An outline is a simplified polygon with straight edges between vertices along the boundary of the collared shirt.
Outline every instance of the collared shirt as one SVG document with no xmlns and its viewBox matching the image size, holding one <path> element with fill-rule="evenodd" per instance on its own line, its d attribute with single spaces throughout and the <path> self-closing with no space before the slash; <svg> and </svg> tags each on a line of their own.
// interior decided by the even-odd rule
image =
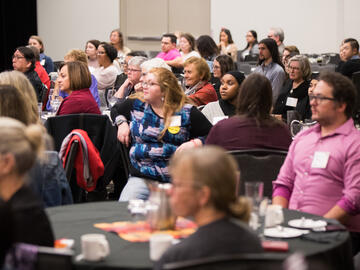
<svg viewBox="0 0 360 270">
<path fill-rule="evenodd" d="M 157 58 L 161 58 L 165 61 L 168 61 L 176 59 L 176 58 L 181 56 L 180 52 L 175 48 L 176 49 L 173 49 L 165 53 L 166 52 L 161 52 L 155 57 Z"/>
<path fill-rule="evenodd" d="M 254 72 L 260 73 L 267 77 L 270 81 L 272 86 L 273 94 L 273 103 L 274 105 L 279 95 L 285 78 L 285 74 L 284 70 L 279 64 L 272 62 L 268 65 L 266 66 L 263 61 L 262 65 L 257 66 Z"/>
<path fill-rule="evenodd" d="M 281 196 L 289 200 L 289 209 L 293 209 L 322 216 L 326 214 L 330 209 L 337 205 L 349 214 L 350 218 L 347 224 L 347 228 L 351 231 L 360 232 L 360 133 L 354 126 L 353 120 L 349 119 L 332 133 L 326 136 L 321 137 L 321 126 L 318 124 L 311 128 L 300 133 L 294 140 L 290 147 L 288 154 L 277 178 L 273 183 L 274 190 L 273 197 L 277 196 Z M 328 161 L 325 164 L 325 168 L 316 168 L 312 165 L 314 156 L 319 153 L 329 153 Z"/>
<path fill-rule="evenodd" d="M 353 60 L 354 59 L 360 59 L 360 56 L 359 55 L 355 55 L 350 58 L 351 59 Z"/>
</svg>

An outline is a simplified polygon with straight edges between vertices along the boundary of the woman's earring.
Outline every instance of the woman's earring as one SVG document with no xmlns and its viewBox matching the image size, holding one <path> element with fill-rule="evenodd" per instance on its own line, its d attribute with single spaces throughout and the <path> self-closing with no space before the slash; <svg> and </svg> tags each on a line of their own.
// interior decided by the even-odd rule
<svg viewBox="0 0 360 270">
<path fill-rule="evenodd" d="M 161 97 L 161 101 L 164 102 L 165 98 L 163 97 Z"/>
</svg>

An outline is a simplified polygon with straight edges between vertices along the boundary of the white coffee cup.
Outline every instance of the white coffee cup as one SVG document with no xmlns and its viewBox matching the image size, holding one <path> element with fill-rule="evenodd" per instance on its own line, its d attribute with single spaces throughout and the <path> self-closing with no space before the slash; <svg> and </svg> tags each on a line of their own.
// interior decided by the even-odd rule
<svg viewBox="0 0 360 270">
<path fill-rule="evenodd" d="M 100 261 L 110 254 L 109 244 L 104 234 L 85 234 L 81 236 L 81 243 L 83 259 L 89 261 Z"/>
<path fill-rule="evenodd" d="M 149 245 L 150 243 L 150 259 L 154 261 L 156 261 L 160 259 L 160 258 L 163 254 L 172 244 L 173 238 L 171 235 L 167 234 L 153 234 L 150 238 Z"/>
<path fill-rule="evenodd" d="M 266 210 L 265 223 L 265 227 L 272 227 L 281 224 L 284 220 L 283 211 L 281 206 L 279 205 L 268 205 L 267 209 Z"/>
</svg>

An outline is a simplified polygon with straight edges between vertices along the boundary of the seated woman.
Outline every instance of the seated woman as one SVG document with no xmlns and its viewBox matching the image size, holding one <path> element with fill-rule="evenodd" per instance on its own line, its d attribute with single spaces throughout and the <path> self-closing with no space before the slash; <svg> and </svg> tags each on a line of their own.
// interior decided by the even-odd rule
<svg viewBox="0 0 360 270">
<path fill-rule="evenodd" d="M 64 62 L 68 62 L 79 61 L 88 64 L 87 59 L 86 53 L 78 49 L 71 49 L 64 57 Z M 91 74 L 91 86 L 89 87 L 90 91 L 99 107 L 100 107 L 100 100 L 98 90 L 98 86 L 97 81 L 94 75 Z M 55 96 L 59 96 L 60 99 L 66 98 L 68 96 L 67 92 L 63 91 L 59 87 L 58 83 L 55 83 L 55 85 L 53 95 L 53 96 L 49 98 L 52 98 Z M 50 99 L 49 99 L 46 107 L 50 112 L 52 109 L 50 102 Z"/>
<path fill-rule="evenodd" d="M 288 69 L 289 59 L 296 55 L 299 55 L 300 53 L 297 47 L 292 45 L 288 46 L 285 46 L 282 56 L 282 60 L 281 58 L 283 65 L 284 65 L 287 76 L 289 76 L 290 71 Z"/>
<path fill-rule="evenodd" d="M 91 40 L 87 41 L 85 48 L 85 52 L 87 56 L 88 64 L 89 69 L 92 74 L 96 69 L 100 67 L 99 64 L 97 57 L 97 51 L 99 44 L 100 46 L 100 42 L 101 41 L 93 39 L 95 40 Z"/>
<path fill-rule="evenodd" d="M 285 122 L 287 118 L 287 111 L 292 110 L 297 111 L 300 115 L 302 120 L 309 119 L 311 115 L 311 112 L 308 95 L 309 81 L 311 74 L 311 69 L 310 64 L 306 56 L 300 55 L 296 55 L 289 60 L 288 68 L 289 72 L 289 76 L 290 80 L 284 84 L 284 85 L 276 102 L 272 113 L 276 115 L 280 115 Z"/>
<path fill-rule="evenodd" d="M 119 28 L 113 30 L 110 35 L 110 42 L 113 47 L 117 50 L 117 57 L 120 58 L 124 58 L 127 54 L 131 52 L 131 51 L 128 47 L 124 46 L 124 40 L 123 35 Z"/>
<path fill-rule="evenodd" d="M 235 114 L 235 109 L 237 97 L 240 87 L 242 83 L 245 78 L 244 74 L 237 71 L 228 71 L 221 79 L 221 83 L 220 92 L 221 98 L 217 101 L 208 103 L 201 111 L 214 126 L 218 121 L 228 118 Z"/>
<path fill-rule="evenodd" d="M 30 48 L 26 47 L 18 47 L 15 52 L 12 58 L 14 71 L 15 70 L 19 71 L 23 73 L 24 73 L 29 80 L 33 86 L 35 90 L 38 102 L 42 102 L 43 100 L 43 96 L 46 95 L 47 91 L 46 87 L 44 85 L 41 81 L 38 75 L 35 71 L 35 56 L 33 52 Z"/>
<path fill-rule="evenodd" d="M 147 58 L 140 56 L 135 56 L 130 59 L 128 63 L 127 72 L 127 78 L 125 81 L 117 91 L 115 94 L 115 98 L 116 97 L 123 100 L 124 99 L 135 92 L 135 85 L 136 85 L 140 82 L 140 78 L 142 74 L 141 65 L 143 63 L 147 60 Z"/>
<path fill-rule="evenodd" d="M 92 83 L 91 79 L 91 75 L 87 66 L 85 63 L 77 61 L 73 62 L 67 62 L 61 67 L 57 81 L 61 89 L 66 92 L 69 96 L 64 99 L 61 103 L 56 115 L 74 114 L 83 113 L 101 114 L 98 106 L 94 98 L 89 89 Z"/>
<path fill-rule="evenodd" d="M 215 58 L 215 59 L 213 63 L 213 75 L 211 79 L 211 82 L 217 94 L 218 98 L 220 98 L 220 91 L 219 93 L 220 85 L 220 81 L 224 74 L 225 74 L 229 71 L 236 70 L 235 64 L 234 63 L 231 57 L 227 55 L 220 55 Z"/>
<path fill-rule="evenodd" d="M 220 51 L 220 54 L 225 55 L 229 55 L 235 63 L 237 60 L 237 48 L 232 38 L 231 31 L 225 28 L 222 28 L 220 32 L 219 38 L 219 42 L 220 42 L 218 46 Z"/>
<path fill-rule="evenodd" d="M 240 56 L 240 60 L 243 61 L 245 60 L 246 56 L 250 55 L 251 56 L 259 55 L 258 41 L 257 38 L 257 32 L 253 30 L 251 30 L 247 32 L 246 37 L 247 44 L 245 48 L 241 51 Z"/>
<path fill-rule="evenodd" d="M 42 200 L 45 207 L 54 206 L 72 203 L 72 197 L 70 188 L 63 168 L 57 152 L 53 151 L 44 151 L 44 159 L 40 159 L 36 160 L 34 166 L 27 172 L 26 183 L 41 200 Z M 21 92 L 16 85 L 21 85 L 24 87 L 30 87 L 31 91 L 34 91 L 30 83 L 24 75 L 18 76 L 18 72 L 12 70 L 5 79 L 1 77 L 4 73 L 0 73 L 0 117 L 10 117 L 18 120 L 27 125 L 38 123 L 39 116 L 36 110 L 35 120 L 34 118 L 31 103 Z M 51 144 L 51 140 L 44 127 L 43 129 L 43 134 L 49 144 Z M 10 77 L 12 80 L 4 80 Z M 36 100 L 34 96 L 33 98 L 36 105 Z M 11 83 L 15 80 L 16 84 Z M 28 83 L 20 82 L 23 80 Z M 4 82 L 10 84 L 3 84 Z"/>
<path fill-rule="evenodd" d="M 111 117 L 118 127 L 118 138 L 120 142 L 130 147 L 130 177 L 120 196 L 120 201 L 125 201 L 136 198 L 141 199 L 147 199 L 149 192 L 147 184 L 154 183 L 166 183 L 170 182 L 170 178 L 168 170 L 168 162 L 171 156 L 177 151 L 192 147 L 201 146 L 211 127 L 211 125 L 202 113 L 198 111 L 196 107 L 186 103 L 186 97 L 180 87 L 174 74 L 165 68 L 153 68 L 146 76 L 146 80 L 143 84 L 143 91 L 136 94 L 127 99 L 123 102 L 115 104 L 111 110 Z"/>
<path fill-rule="evenodd" d="M 37 125 L 31 125 L 27 127 L 17 120 L 0 116 L 0 199 L 10 206 L 12 214 L 12 236 L 11 238 L 13 243 L 20 242 L 37 245 L 53 247 L 54 243 L 54 235 L 49 221 L 42 207 L 41 201 L 32 193 L 31 189 L 24 184 L 26 174 L 33 165 L 43 146 L 43 129 Z"/>
<path fill-rule="evenodd" d="M 101 42 L 98 48 L 98 52 L 97 52 L 100 68 L 96 69 L 93 74 L 98 82 L 98 88 L 100 100 L 101 107 L 106 107 L 105 92 L 106 88 L 112 88 L 116 80 L 118 73 L 118 69 L 114 66 L 113 61 L 117 56 L 117 52 L 115 48 L 111 45 L 105 42 Z"/>
<path fill-rule="evenodd" d="M 274 118 L 270 115 L 272 104 L 272 90 L 270 82 L 265 76 L 257 73 L 253 73 L 247 77 L 241 85 L 237 100 L 237 110 L 236 115 L 229 119 L 222 120 L 212 128 L 206 140 L 206 144 L 220 145 L 227 150 L 235 150 L 255 148 L 266 148 L 283 150 L 287 150 L 292 140 L 290 133 L 286 125 L 281 121 Z"/>
<path fill-rule="evenodd" d="M 34 88 L 30 82 L 22 72 L 16 71 L 6 71 L 0 73 L 0 84 L 5 84 L 13 86 L 18 90 L 24 101 L 23 105 L 20 105 L 22 109 L 9 103 L 4 99 L 2 106 L 1 112 L 11 113 L 9 110 L 11 107 L 13 112 L 23 118 L 26 117 L 26 121 L 19 118 L 14 115 L 10 115 L 0 114 L 3 116 L 7 116 L 18 119 L 27 125 L 30 124 L 35 124 L 40 122 L 39 112 L 37 100 Z M 22 110 L 23 114 L 19 113 L 17 112 Z M 7 94 L 4 94 L 3 97 L 7 97 Z M 7 103 L 8 107 L 5 106 Z"/>
<path fill-rule="evenodd" d="M 40 53 L 40 63 L 45 69 L 48 74 L 54 71 L 54 65 L 52 60 L 49 56 L 45 55 L 44 50 L 44 45 L 42 40 L 39 36 L 33 35 L 29 37 L 28 45 L 37 47 L 39 49 Z"/>
<path fill-rule="evenodd" d="M 213 72 L 213 62 L 215 58 L 219 55 L 219 49 L 215 42 L 210 36 L 206 35 L 201 35 L 196 41 L 196 46 L 201 56 L 207 63 L 210 69 L 210 72 Z"/>
<path fill-rule="evenodd" d="M 210 70 L 207 64 L 204 59 L 195 57 L 191 57 L 185 61 L 184 66 L 184 74 L 185 94 L 198 106 L 205 105 L 210 102 L 216 101 L 218 100 L 216 92 L 213 87 L 209 82 L 211 77 Z"/>
<path fill-rule="evenodd" d="M 173 181 L 173 185 L 170 195 L 170 201 L 172 209 L 176 216 L 192 217 L 199 227 L 197 231 L 177 244 L 170 247 L 155 265 L 154 269 L 163 269 L 163 264 L 168 263 L 224 255 L 247 253 L 262 253 L 263 249 L 259 238 L 251 231 L 247 225 L 250 215 L 250 207 L 247 201 L 242 197 L 238 197 L 236 193 L 238 174 L 238 167 L 234 158 L 218 147 L 207 146 L 200 148 L 187 150 L 175 155 L 170 162 L 170 171 Z"/>
<path fill-rule="evenodd" d="M 188 58 L 193 57 L 201 57 L 199 53 L 195 50 L 195 38 L 189 33 L 182 33 L 180 36 L 180 41 L 179 43 L 180 47 L 180 51 L 181 57 L 179 57 L 173 60 L 167 61 L 165 62 L 169 65 L 176 68 L 182 68 L 184 63 Z"/>
</svg>

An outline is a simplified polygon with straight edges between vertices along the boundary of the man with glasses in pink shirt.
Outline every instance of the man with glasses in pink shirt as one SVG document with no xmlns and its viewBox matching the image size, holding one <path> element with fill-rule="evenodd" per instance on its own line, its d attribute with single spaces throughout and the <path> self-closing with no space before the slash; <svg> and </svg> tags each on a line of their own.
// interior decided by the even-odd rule
<svg viewBox="0 0 360 270">
<path fill-rule="evenodd" d="M 351 117 L 355 106 L 356 94 L 355 87 L 349 79 L 338 73 L 328 72 L 320 75 L 319 81 L 313 93 L 309 96 L 312 115 L 312 119 L 318 122 L 315 126 L 302 132 L 295 137 L 289 149 L 288 154 L 276 180 L 273 184 L 273 203 L 287 208 L 318 215 L 337 220 L 347 227 L 351 234 L 353 252 L 354 256 L 360 249 L 360 132 L 355 127 Z"/>
</svg>

